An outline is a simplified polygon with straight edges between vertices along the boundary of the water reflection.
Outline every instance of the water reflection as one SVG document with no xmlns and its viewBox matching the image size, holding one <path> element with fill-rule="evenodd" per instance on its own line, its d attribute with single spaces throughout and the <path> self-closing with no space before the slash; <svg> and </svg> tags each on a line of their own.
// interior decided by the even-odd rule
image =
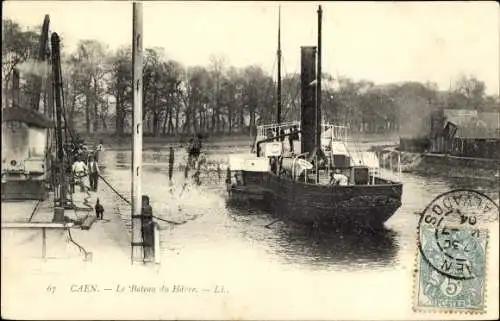
<svg viewBox="0 0 500 321">
<path fill-rule="evenodd" d="M 360 269 L 389 266 L 395 264 L 398 251 L 397 239 L 398 233 L 389 229 L 377 230 L 348 231 L 327 229 L 312 229 L 308 227 L 282 223 L 275 231 L 277 236 L 273 249 L 291 263 L 299 262 L 319 266 L 336 266 L 341 268 Z"/>
<path fill-rule="evenodd" d="M 236 248 L 244 252 L 250 247 L 258 253 L 251 263 L 277 262 L 287 266 L 299 266 L 310 269 L 347 270 L 366 270 L 392 268 L 411 261 L 418 215 L 430 201 L 440 194 L 454 188 L 469 188 L 481 190 L 498 202 L 498 186 L 476 180 L 446 179 L 439 177 L 427 177 L 410 174 L 402 174 L 401 178 L 404 182 L 402 206 L 386 224 L 388 228 L 377 231 L 366 230 L 350 232 L 323 228 L 315 230 L 288 222 L 278 222 L 266 228 L 275 218 L 266 211 L 248 204 L 228 204 L 224 201 L 227 195 L 224 184 L 225 173 L 220 177 L 214 172 L 204 178 L 202 186 L 193 186 L 181 194 L 180 189 L 184 181 L 183 171 L 174 172 L 175 193 L 171 195 L 168 180 L 168 148 L 160 150 L 144 150 L 143 193 L 150 195 L 156 212 L 172 220 L 188 220 L 186 224 L 166 228 L 162 233 L 167 248 L 174 247 L 187 253 L 196 252 L 200 246 L 206 247 L 214 258 L 219 254 L 225 259 L 227 254 L 222 248 Z M 129 196 L 131 155 L 130 151 L 119 151 L 107 155 L 111 161 L 105 175 L 121 191 Z M 212 161 L 227 161 L 228 156 L 235 151 L 228 149 L 220 150 L 207 150 L 207 158 Z M 184 149 L 176 149 L 176 166 L 183 161 L 185 154 Z M 190 216 L 197 219 L 189 220 Z"/>
<path fill-rule="evenodd" d="M 114 152 L 115 158 L 115 164 L 112 165 L 121 165 L 132 162 L 131 161 L 131 153 L 121 152 L 116 152 L 115 154 Z M 109 152 L 107 154 L 111 153 L 113 152 Z"/>
<path fill-rule="evenodd" d="M 230 206 L 227 213 L 240 227 L 241 231 L 251 243 L 260 244 L 277 260 L 287 264 L 307 266 L 309 268 L 313 268 L 333 270 L 356 270 L 371 269 L 396 265 L 398 260 L 399 242 L 401 235 L 393 230 L 385 228 L 377 230 L 363 230 L 341 229 L 323 226 L 315 228 L 286 221 L 280 221 L 276 222 L 272 216 L 262 209 Z"/>
</svg>

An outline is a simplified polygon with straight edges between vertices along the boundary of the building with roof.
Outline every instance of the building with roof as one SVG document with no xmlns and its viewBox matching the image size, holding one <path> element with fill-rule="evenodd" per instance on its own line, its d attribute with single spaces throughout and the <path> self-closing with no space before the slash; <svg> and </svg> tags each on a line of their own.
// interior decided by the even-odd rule
<svg viewBox="0 0 500 321">
<path fill-rule="evenodd" d="M 500 158 L 500 113 L 496 112 L 480 112 L 476 110 L 455 109 L 445 109 L 432 114 L 430 140 L 431 138 L 431 146 L 430 151 L 436 153 L 448 154 L 458 156 L 484 158 Z"/>
</svg>

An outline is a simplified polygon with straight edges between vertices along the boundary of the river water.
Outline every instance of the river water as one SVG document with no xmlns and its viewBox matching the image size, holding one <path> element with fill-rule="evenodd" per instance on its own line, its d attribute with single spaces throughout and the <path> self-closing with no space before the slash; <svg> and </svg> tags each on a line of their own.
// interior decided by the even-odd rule
<svg viewBox="0 0 500 321">
<path fill-rule="evenodd" d="M 216 172 L 202 175 L 202 186 L 190 185 L 183 191 L 184 173 L 175 170 L 173 187 L 168 184 L 168 149 L 144 150 L 143 157 L 142 192 L 150 196 L 154 214 L 167 219 L 186 223 L 177 226 L 161 222 L 161 269 L 170 275 L 190 275 L 189 281 L 222 284 L 233 297 L 224 301 L 224 307 L 237 305 L 226 317 L 270 318 L 354 318 L 412 318 L 411 308 L 416 249 L 416 230 L 420 212 L 439 194 L 456 188 L 469 188 L 482 191 L 498 203 L 498 187 L 494 184 L 478 181 L 416 176 L 411 174 L 401 174 L 400 179 L 404 182 L 402 205 L 386 223 L 386 229 L 380 232 L 368 232 L 314 231 L 287 223 L 279 222 L 267 227 L 274 219 L 269 214 L 250 208 L 230 208 L 226 207 L 225 171 L 218 177 Z M 113 186 L 130 199 L 131 155 L 130 151 L 106 151 L 106 167 L 104 174 Z M 230 153 L 247 153 L 246 149 L 228 146 L 206 151 L 208 159 L 214 162 L 226 163 Z M 130 226 L 130 207 L 123 202 L 121 208 L 124 221 Z M 176 163 L 182 163 L 186 155 L 182 150 L 176 150 Z M 384 313 L 372 314 L 380 310 Z"/>
<path fill-rule="evenodd" d="M 403 183 L 402 206 L 386 223 L 383 231 L 363 231 L 315 230 L 280 221 L 267 227 L 275 219 L 267 213 L 251 208 L 231 208 L 226 205 L 225 172 L 202 172 L 200 186 L 185 183 L 183 170 L 175 170 L 173 184 L 168 183 L 168 147 L 149 149 L 143 151 L 142 193 L 149 195 L 155 216 L 181 223 L 176 225 L 160 221 L 160 265 L 130 264 L 128 237 L 121 235 L 122 226 L 100 222 L 88 231 L 75 232 L 74 238 L 95 252 L 95 261 L 82 262 L 82 254 L 62 235 L 49 233 L 49 242 L 71 256 L 42 262 L 38 260 L 18 261 L 14 252 L 7 277 L 2 274 L 2 313 L 12 312 L 18 319 L 31 319 L 43 315 L 45 319 L 155 319 L 257 319 L 276 320 L 365 319 L 369 320 L 422 319 L 444 319 L 440 314 L 419 314 L 413 311 L 415 284 L 417 225 L 419 214 L 437 195 L 452 189 L 463 188 L 481 190 L 498 203 L 498 185 L 487 182 L 401 174 L 400 179 Z M 125 198 L 130 199 L 131 179 L 131 152 L 107 150 L 103 156 L 105 165 L 102 174 Z M 498 311 L 498 228 L 489 238 L 487 297 L 488 314 L 479 316 L 494 319 Z M 209 163 L 227 164 L 230 154 L 248 154 L 248 147 L 221 145 L 206 148 Z M 121 218 L 130 231 L 130 205 L 116 197 L 116 203 L 105 189 L 101 195 L 107 215 L 114 212 L 113 207 L 119 206 Z M 176 148 L 176 166 L 185 163 L 186 152 Z M 447 319 L 471 319 L 472 315 L 446 315 Z M 98 250 L 103 233 L 110 233 L 102 239 L 106 241 L 102 250 Z M 37 251 L 39 234 L 31 244 Z M 384 176 L 395 176 L 386 170 Z M 363 151 L 369 146 L 358 146 Z"/>
</svg>

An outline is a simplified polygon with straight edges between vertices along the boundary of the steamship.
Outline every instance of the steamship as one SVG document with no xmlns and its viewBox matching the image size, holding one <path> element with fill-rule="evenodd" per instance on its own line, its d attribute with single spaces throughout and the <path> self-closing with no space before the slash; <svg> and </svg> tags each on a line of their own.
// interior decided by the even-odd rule
<svg viewBox="0 0 500 321">
<path fill-rule="evenodd" d="M 255 201 L 259 205 L 263 205 L 280 219 L 315 225 L 332 224 L 342 227 L 349 226 L 379 228 L 392 216 L 401 205 L 402 187 L 401 183 L 383 178 L 378 174 L 378 166 L 369 165 L 361 158 L 356 159 L 348 144 L 350 138 L 348 127 L 324 123 L 321 120 L 321 29 L 322 11 L 319 5 L 318 14 L 318 46 L 301 47 L 301 121 L 283 123 L 280 119 L 280 64 L 278 64 L 278 100 L 277 123 L 258 126 L 254 147 L 255 155 L 230 157 L 229 172 L 227 183 L 229 202 L 241 201 L 250 202 Z M 338 176 L 343 177 L 345 181 L 341 184 L 335 183 Z M 278 39 L 278 62 L 281 58 L 280 42 Z"/>
</svg>

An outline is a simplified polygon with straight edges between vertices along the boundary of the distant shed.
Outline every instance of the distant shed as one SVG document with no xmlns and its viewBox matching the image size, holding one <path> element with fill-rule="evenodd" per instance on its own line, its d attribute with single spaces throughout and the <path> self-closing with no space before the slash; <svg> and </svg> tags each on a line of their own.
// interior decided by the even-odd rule
<svg viewBox="0 0 500 321">
<path fill-rule="evenodd" d="M 500 158 L 500 125 L 498 112 L 479 112 L 475 110 L 460 110 L 444 109 L 442 114 L 437 116 L 438 121 L 434 121 L 434 128 L 432 140 L 432 152 L 450 154 L 458 156 L 486 158 Z"/>
</svg>

